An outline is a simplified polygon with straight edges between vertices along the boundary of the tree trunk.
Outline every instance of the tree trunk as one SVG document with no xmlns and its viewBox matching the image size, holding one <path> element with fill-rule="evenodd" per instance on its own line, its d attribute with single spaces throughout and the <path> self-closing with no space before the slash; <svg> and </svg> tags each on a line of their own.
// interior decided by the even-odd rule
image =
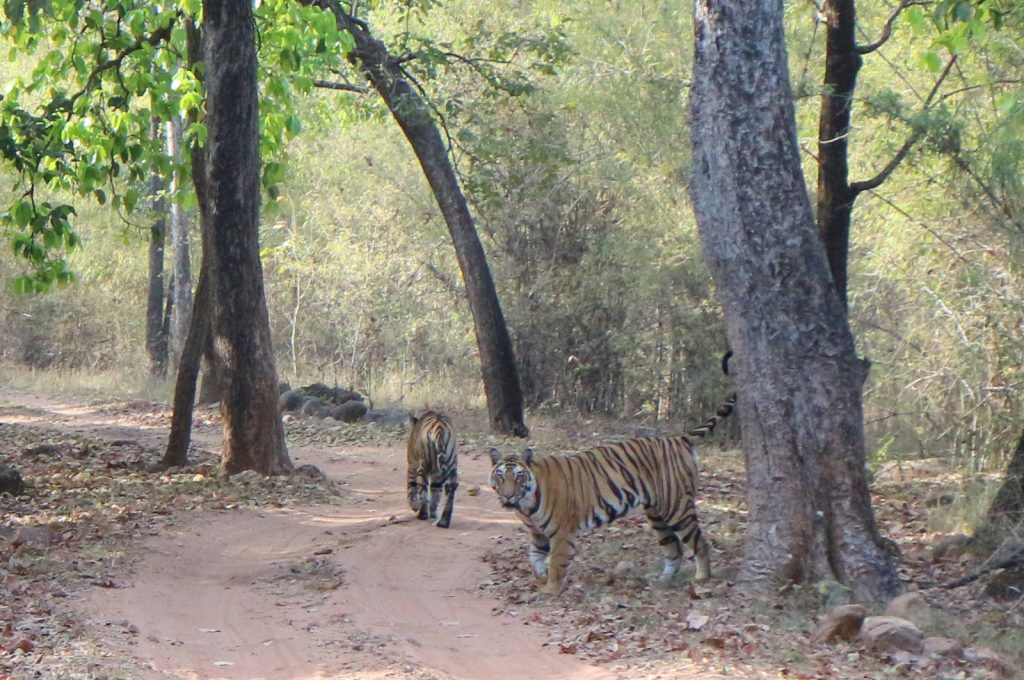
<svg viewBox="0 0 1024 680">
<path fill-rule="evenodd" d="M 192 276 L 188 217 L 179 202 L 172 200 L 170 204 L 169 216 L 171 251 L 173 274 L 170 294 L 172 311 L 168 341 L 169 364 L 177 367 L 187 336 L 192 304 Z M 166 123 L 165 128 L 167 154 L 177 162 L 181 160 L 182 129 L 180 119 L 176 117 Z M 170 194 L 173 198 L 179 191 L 181 177 L 176 170 L 171 180 Z"/>
<path fill-rule="evenodd" d="M 382 42 L 371 35 L 364 24 L 345 13 L 335 0 L 302 0 L 333 12 L 339 28 L 349 32 L 355 40 L 355 47 L 348 55 L 350 62 L 359 69 L 382 97 L 413 148 L 448 226 L 465 283 L 467 295 L 474 323 L 491 426 L 495 432 L 522 437 L 530 436 L 524 421 L 524 404 L 514 351 L 497 293 L 471 214 L 448 157 L 447 150 L 428 105 L 404 77 L 397 61 L 390 55 Z"/>
<path fill-rule="evenodd" d="M 1021 437 L 1005 473 L 1004 481 L 992 502 L 986 514 L 987 523 L 1003 529 L 1019 525 L 1024 522 L 1024 432 Z"/>
<path fill-rule="evenodd" d="M 161 377 L 166 375 L 168 359 L 168 346 L 164 323 L 164 253 L 166 238 L 166 214 L 165 185 L 155 167 L 150 176 L 150 189 L 155 219 L 150 230 L 146 322 L 146 347 L 149 360 L 149 371 L 151 375 Z M 151 125 L 151 134 L 155 140 L 160 134 L 159 122 L 154 118 Z"/>
<path fill-rule="evenodd" d="M 203 4 L 207 99 L 207 212 L 209 235 L 209 279 L 213 295 L 212 341 L 225 377 L 220 409 L 224 424 L 222 467 L 229 474 L 251 469 L 264 474 L 280 474 L 293 469 L 284 440 L 284 430 L 278 406 L 277 381 L 259 252 L 260 173 L 256 41 L 252 4 L 235 0 L 205 0 Z"/>
<path fill-rule="evenodd" d="M 191 175 L 200 211 L 200 229 L 202 244 L 202 257 L 194 301 L 188 319 L 188 329 L 178 362 L 169 439 L 161 465 L 165 467 L 183 466 L 187 464 L 197 383 L 201 361 L 210 333 L 212 313 L 212 303 L 208 272 L 209 236 L 206 215 L 207 197 L 205 150 L 194 144 L 190 150 Z M 194 68 L 202 58 L 202 37 L 200 29 L 192 18 L 187 18 L 185 22 L 189 68 Z"/>
<path fill-rule="evenodd" d="M 703 248 L 724 311 L 731 348 L 735 350 L 740 410 L 745 415 L 742 436 L 748 476 L 749 519 L 741 581 L 760 591 L 784 584 L 835 580 L 850 587 L 859 601 L 882 602 L 900 591 L 900 583 L 876 529 L 866 478 L 861 390 L 868 368 L 856 356 L 853 339 L 816 230 L 800 167 L 779 0 L 698 0 L 695 7 L 695 64 L 691 94 L 694 165 L 692 191 Z"/>
<path fill-rule="evenodd" d="M 165 467 L 187 466 L 197 380 L 205 338 L 209 335 L 212 300 L 208 283 L 207 268 L 204 263 L 201 267 L 196 289 L 191 321 L 178 365 L 173 402 L 173 410 L 168 443 L 161 465 Z"/>
<path fill-rule="evenodd" d="M 817 221 L 833 280 L 843 305 L 846 306 L 847 294 L 849 241 L 853 205 L 857 195 L 851 188 L 849 182 L 848 151 L 852 107 L 857 76 L 862 64 L 855 37 L 855 0 L 825 0 L 826 36 L 826 63 L 819 121 Z"/>
</svg>

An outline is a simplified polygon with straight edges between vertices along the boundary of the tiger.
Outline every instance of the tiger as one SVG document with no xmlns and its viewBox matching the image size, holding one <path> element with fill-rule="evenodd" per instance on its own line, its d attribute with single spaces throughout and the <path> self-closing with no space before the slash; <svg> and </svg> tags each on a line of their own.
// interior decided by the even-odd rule
<svg viewBox="0 0 1024 680">
<path fill-rule="evenodd" d="M 694 556 L 696 564 L 695 580 L 702 581 L 711 577 L 709 545 L 698 522 L 695 498 L 698 468 L 694 449 L 688 435 L 668 437 L 643 437 L 605 445 L 566 455 L 537 455 L 529 447 L 520 454 L 502 454 L 492 447 L 489 453 L 493 466 L 489 481 L 503 507 L 513 509 L 531 532 L 529 558 L 537 578 L 547 579 L 540 589 L 541 596 L 557 596 L 564 590 L 566 572 L 575 552 L 575 538 L 579 532 L 604 525 L 624 516 L 637 506 L 643 506 L 650 524 L 659 537 L 664 563 L 659 581 L 668 582 L 681 568 L 684 542 Z M 734 411 L 736 394 L 731 394 L 715 416 L 687 434 L 703 437 L 712 433 L 721 418 L 728 417 Z"/>
<path fill-rule="evenodd" d="M 434 518 L 436 527 L 446 528 L 450 526 L 456 489 L 459 485 L 454 427 L 449 417 L 438 412 L 427 409 L 420 417 L 410 415 L 411 430 L 407 444 L 407 456 L 408 502 L 418 519 Z M 444 500 L 443 508 L 439 517 L 438 508 L 443 493 Z"/>
</svg>

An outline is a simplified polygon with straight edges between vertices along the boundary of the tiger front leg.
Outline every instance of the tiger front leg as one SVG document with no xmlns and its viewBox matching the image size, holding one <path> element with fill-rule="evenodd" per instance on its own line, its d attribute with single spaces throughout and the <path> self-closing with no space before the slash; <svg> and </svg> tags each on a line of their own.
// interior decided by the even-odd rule
<svg viewBox="0 0 1024 680">
<path fill-rule="evenodd" d="M 546 577 L 548 572 L 548 559 L 550 551 L 550 541 L 546 535 L 538 531 L 531 528 L 531 543 L 529 553 L 529 557 L 534 573 L 537 577 L 542 579 Z"/>
<path fill-rule="evenodd" d="M 548 559 L 548 570 L 546 583 L 540 590 L 541 594 L 547 596 L 558 596 L 564 589 L 567 570 L 575 551 L 574 540 L 556 536 L 551 539 L 551 547 Z"/>
</svg>

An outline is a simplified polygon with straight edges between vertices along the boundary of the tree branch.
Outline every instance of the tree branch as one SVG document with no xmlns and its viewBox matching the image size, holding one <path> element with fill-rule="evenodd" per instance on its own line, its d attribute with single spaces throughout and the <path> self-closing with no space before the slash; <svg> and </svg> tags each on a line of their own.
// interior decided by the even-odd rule
<svg viewBox="0 0 1024 680">
<path fill-rule="evenodd" d="M 317 79 L 312 80 L 314 86 L 318 88 L 329 89 L 352 92 L 363 94 L 369 93 L 369 89 L 365 87 L 337 81 L 329 81 Z"/>
<path fill-rule="evenodd" d="M 928 3 L 917 0 L 901 0 L 899 4 L 890 14 L 883 25 L 882 30 L 878 38 L 870 44 L 856 46 L 857 52 L 862 55 L 874 52 L 887 42 L 891 36 L 894 23 L 900 14 L 906 9 L 911 6 L 921 6 Z"/>
<path fill-rule="evenodd" d="M 876 188 L 886 181 L 906 157 L 915 144 L 925 135 L 921 129 L 915 129 L 894 156 L 878 174 L 867 180 L 850 183 L 850 190 L 856 194 L 868 190 Z M 928 111 L 939 89 L 951 71 L 957 60 L 957 55 L 953 55 L 948 62 L 926 98 L 921 111 Z"/>
</svg>

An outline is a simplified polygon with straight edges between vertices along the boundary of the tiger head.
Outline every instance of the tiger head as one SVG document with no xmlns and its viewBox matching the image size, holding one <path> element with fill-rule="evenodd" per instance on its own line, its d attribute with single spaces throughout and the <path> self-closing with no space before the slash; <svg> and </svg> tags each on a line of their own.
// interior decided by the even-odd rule
<svg viewBox="0 0 1024 680">
<path fill-rule="evenodd" d="M 493 447 L 489 452 L 493 467 L 490 477 L 490 484 L 498 496 L 502 506 L 523 511 L 527 510 L 521 506 L 524 499 L 533 499 L 537 489 L 537 482 L 531 468 L 534 458 L 534 451 L 529 448 L 525 449 L 522 454 L 503 454 Z"/>
</svg>

